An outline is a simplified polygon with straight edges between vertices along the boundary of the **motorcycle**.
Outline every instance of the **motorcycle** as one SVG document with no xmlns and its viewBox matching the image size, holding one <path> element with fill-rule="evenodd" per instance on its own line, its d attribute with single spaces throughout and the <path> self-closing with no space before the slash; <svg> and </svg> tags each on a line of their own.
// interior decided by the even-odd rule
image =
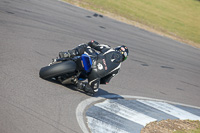
<svg viewBox="0 0 200 133">
<path fill-rule="evenodd" d="M 91 71 L 92 61 L 91 57 L 86 54 L 82 54 L 81 56 L 77 56 L 72 58 L 65 58 L 53 59 L 52 64 L 51 62 L 48 66 L 41 68 L 39 74 L 41 78 L 47 80 L 52 79 L 60 81 L 63 84 L 72 84 L 72 78 L 73 80 L 75 76 L 77 80 L 83 81 L 87 79 L 87 74 Z"/>
</svg>

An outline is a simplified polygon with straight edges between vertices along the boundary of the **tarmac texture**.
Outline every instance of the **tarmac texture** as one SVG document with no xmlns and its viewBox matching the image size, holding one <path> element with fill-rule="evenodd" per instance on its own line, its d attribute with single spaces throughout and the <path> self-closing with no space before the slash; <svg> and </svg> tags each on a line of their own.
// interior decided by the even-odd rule
<svg viewBox="0 0 200 133">
<path fill-rule="evenodd" d="M 173 40 L 152 33 L 103 16 L 95 15 L 95 13 L 55 0 L 0 0 L 0 96 L 0 133 L 81 133 L 82 131 L 76 119 L 76 109 L 79 103 L 90 97 L 82 93 L 74 90 L 62 85 L 46 81 L 39 78 L 39 70 L 50 63 L 52 58 L 58 57 L 58 52 L 67 50 L 76 47 L 78 44 L 92 40 L 96 40 L 100 43 L 109 44 L 112 48 L 125 43 L 129 49 L 129 57 L 122 65 L 120 73 L 112 79 L 109 85 L 103 86 L 95 96 L 99 97 L 103 95 L 124 95 L 141 96 L 162 99 L 196 106 L 200 106 L 200 50 Z"/>
</svg>

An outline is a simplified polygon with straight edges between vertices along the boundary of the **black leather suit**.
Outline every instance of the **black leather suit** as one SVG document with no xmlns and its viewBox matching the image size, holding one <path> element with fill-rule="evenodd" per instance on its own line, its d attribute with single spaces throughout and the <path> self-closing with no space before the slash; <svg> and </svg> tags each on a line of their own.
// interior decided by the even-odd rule
<svg viewBox="0 0 200 133">
<path fill-rule="evenodd" d="M 108 45 L 100 44 L 96 42 L 90 42 L 87 44 L 81 44 L 77 47 L 72 50 L 69 50 L 68 53 L 70 53 L 70 56 L 76 56 L 84 54 L 88 54 L 92 59 L 93 60 L 92 69 L 88 76 L 88 83 L 87 87 L 89 87 L 96 92 L 98 90 L 99 86 L 99 84 L 108 84 L 112 77 L 114 77 L 119 71 L 121 64 L 122 58 L 122 54 L 121 54 L 113 49 L 109 46 Z M 86 88 L 88 89 L 90 88 Z"/>
</svg>

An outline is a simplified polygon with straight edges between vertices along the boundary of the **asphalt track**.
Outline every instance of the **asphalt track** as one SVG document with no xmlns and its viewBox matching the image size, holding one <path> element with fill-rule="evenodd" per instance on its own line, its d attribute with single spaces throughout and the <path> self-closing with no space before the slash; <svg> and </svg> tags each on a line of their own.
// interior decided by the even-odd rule
<svg viewBox="0 0 200 133">
<path fill-rule="evenodd" d="M 79 103 L 89 97 L 89 96 L 64 86 L 40 79 L 38 73 L 40 68 L 48 64 L 52 58 L 57 56 L 58 52 L 63 50 L 72 49 L 80 43 L 95 40 L 101 43 L 105 43 L 114 47 L 124 43 L 128 46 L 130 53 L 128 60 L 122 64 L 121 72 L 113 79 L 110 84 L 106 86 L 101 86 L 99 93 L 95 96 L 108 95 L 124 95 L 141 96 L 166 100 L 197 106 L 200 106 L 200 50 L 184 44 L 117 21 L 106 17 L 95 16 L 94 13 L 56 0 L 0 0 L 0 132 L 3 133 L 64 133 L 78 133 L 82 132 L 76 120 L 76 108 Z"/>
</svg>

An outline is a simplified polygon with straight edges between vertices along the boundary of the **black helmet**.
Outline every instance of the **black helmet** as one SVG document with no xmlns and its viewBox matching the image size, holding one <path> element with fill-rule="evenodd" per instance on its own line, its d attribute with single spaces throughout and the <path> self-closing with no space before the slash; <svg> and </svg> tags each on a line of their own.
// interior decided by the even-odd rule
<svg viewBox="0 0 200 133">
<path fill-rule="evenodd" d="M 123 55 L 123 57 L 122 61 L 126 60 L 128 56 L 129 51 L 128 48 L 124 45 L 120 46 L 119 46 L 115 48 L 115 51 L 117 51 Z"/>
</svg>

